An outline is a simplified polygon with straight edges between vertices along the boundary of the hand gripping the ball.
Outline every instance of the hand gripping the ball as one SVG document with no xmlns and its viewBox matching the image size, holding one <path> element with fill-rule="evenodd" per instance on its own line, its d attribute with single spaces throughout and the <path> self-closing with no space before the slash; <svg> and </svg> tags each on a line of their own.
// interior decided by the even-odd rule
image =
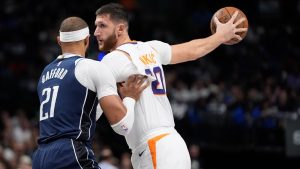
<svg viewBox="0 0 300 169">
<path fill-rule="evenodd" d="M 211 29 L 212 33 L 217 33 L 222 39 L 223 44 L 230 45 L 235 44 L 241 41 L 246 35 L 248 28 L 248 21 L 244 13 L 240 10 L 236 8 L 232 7 L 226 7 L 221 9 L 216 12 L 212 19 L 211 25 Z"/>
</svg>

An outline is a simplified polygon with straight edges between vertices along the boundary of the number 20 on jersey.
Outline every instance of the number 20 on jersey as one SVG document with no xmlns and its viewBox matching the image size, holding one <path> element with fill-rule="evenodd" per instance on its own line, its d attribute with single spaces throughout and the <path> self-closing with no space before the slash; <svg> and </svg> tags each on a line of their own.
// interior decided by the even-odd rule
<svg viewBox="0 0 300 169">
<path fill-rule="evenodd" d="M 155 66 L 152 70 L 150 69 L 145 69 L 145 73 L 148 75 L 150 75 L 156 79 L 155 81 L 152 81 L 151 86 L 153 93 L 157 95 L 161 95 L 166 94 L 165 86 L 164 82 L 164 78 L 163 73 L 160 67 L 158 65 L 156 68 Z"/>
</svg>

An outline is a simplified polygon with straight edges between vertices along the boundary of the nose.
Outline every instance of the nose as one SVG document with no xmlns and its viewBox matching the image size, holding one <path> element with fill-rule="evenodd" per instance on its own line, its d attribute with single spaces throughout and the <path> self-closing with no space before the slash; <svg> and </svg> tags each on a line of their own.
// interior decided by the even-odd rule
<svg viewBox="0 0 300 169">
<path fill-rule="evenodd" d="M 94 36 L 98 36 L 100 31 L 99 32 L 98 28 L 97 26 L 94 32 Z"/>
</svg>

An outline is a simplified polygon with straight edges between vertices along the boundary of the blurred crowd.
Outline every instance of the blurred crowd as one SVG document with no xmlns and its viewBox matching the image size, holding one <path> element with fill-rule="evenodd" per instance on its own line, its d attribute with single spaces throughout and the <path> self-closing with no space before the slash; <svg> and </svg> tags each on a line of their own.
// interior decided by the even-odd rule
<svg viewBox="0 0 300 169">
<path fill-rule="evenodd" d="M 285 120 L 290 119 L 299 119 L 300 113 L 300 49 L 297 45 L 300 31 L 299 19 L 300 13 L 300 0 L 292 0 L 288 1 L 272 0 L 231 1 L 231 2 L 215 0 L 206 1 L 188 0 L 163 0 L 156 2 L 145 0 L 120 0 L 130 12 L 131 23 L 130 28 L 131 36 L 136 40 L 151 40 L 155 39 L 174 44 L 210 35 L 209 22 L 214 12 L 225 6 L 234 6 L 239 8 L 247 15 L 249 22 L 249 30 L 246 38 L 237 45 L 229 46 L 224 45 L 199 60 L 178 65 L 165 66 L 167 90 L 174 112 L 177 130 L 181 133 L 188 144 L 193 162 L 193 169 L 205 168 L 205 160 L 201 161 L 200 150 L 208 149 L 212 147 L 221 149 L 225 147 L 245 149 L 254 149 L 260 147 L 265 150 L 284 152 L 284 138 Z M 31 155 L 37 146 L 36 142 L 38 135 L 38 118 L 39 104 L 36 92 L 36 84 L 43 67 L 57 56 L 60 52 L 59 47 L 56 43 L 56 38 L 60 21 L 69 16 L 79 16 L 86 20 L 90 26 L 91 34 L 94 30 L 95 11 L 100 5 L 111 1 L 82 1 L 76 0 L 72 1 L 62 0 L 58 1 L 32 0 L 17 1 L 13 0 L 1 0 L 0 5 L 0 36 L 2 40 L 0 46 L 0 169 L 31 168 Z M 103 116 L 98 123 L 97 133 L 94 141 L 95 153 L 103 169 L 118 168 L 124 169 L 131 168 L 129 151 L 122 137 L 114 134 Z M 89 58 L 96 58 L 98 53 L 94 37 L 91 35 L 91 44 L 88 54 Z"/>
</svg>

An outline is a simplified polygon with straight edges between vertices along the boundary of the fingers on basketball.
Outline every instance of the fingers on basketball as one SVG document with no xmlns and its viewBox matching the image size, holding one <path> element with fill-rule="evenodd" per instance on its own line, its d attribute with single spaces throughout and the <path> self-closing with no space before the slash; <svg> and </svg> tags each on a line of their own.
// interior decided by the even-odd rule
<svg viewBox="0 0 300 169">
<path fill-rule="evenodd" d="M 239 9 L 235 7 L 226 7 L 219 9 L 213 16 L 211 20 L 210 26 L 212 34 L 214 34 L 216 31 L 216 24 L 217 26 L 218 22 L 223 23 L 227 23 L 228 21 L 232 21 L 236 27 L 236 28 L 235 34 L 239 36 L 236 36 L 232 39 L 231 40 L 224 43 L 224 44 L 229 45 L 237 44 L 238 43 L 244 39 L 246 37 L 248 29 L 248 20 L 244 12 Z"/>
</svg>

